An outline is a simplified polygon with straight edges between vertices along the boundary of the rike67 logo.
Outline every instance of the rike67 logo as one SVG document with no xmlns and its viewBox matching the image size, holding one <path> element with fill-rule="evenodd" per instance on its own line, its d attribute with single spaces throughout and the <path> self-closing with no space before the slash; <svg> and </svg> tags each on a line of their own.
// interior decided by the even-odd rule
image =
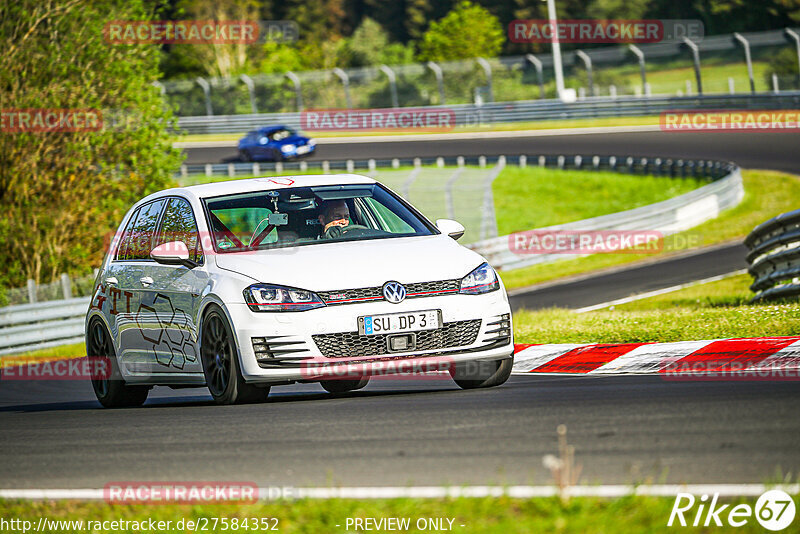
<svg viewBox="0 0 800 534">
<path fill-rule="evenodd" d="M 775 489 L 764 492 L 757 500 L 754 507 L 748 504 L 719 504 L 719 494 L 715 492 L 709 503 L 709 495 L 705 494 L 698 499 L 690 493 L 678 493 L 666 526 L 691 526 L 698 527 L 721 526 L 741 527 L 746 525 L 754 518 L 764 528 L 771 531 L 780 531 L 788 527 L 794 520 L 796 511 L 795 504 L 791 496 L 782 490 Z"/>
</svg>

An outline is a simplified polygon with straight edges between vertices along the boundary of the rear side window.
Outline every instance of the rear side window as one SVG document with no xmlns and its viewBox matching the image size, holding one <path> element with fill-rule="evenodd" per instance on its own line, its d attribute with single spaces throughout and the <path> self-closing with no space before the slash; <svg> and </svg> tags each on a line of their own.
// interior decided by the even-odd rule
<svg viewBox="0 0 800 534">
<path fill-rule="evenodd" d="M 166 209 L 162 218 L 161 226 L 158 238 L 154 244 L 154 246 L 173 241 L 181 241 L 188 247 L 190 259 L 198 263 L 203 263 L 203 254 L 196 222 L 191 205 L 185 199 L 173 197 L 169 201 Z"/>
<path fill-rule="evenodd" d="M 115 259 L 118 260 L 126 260 L 128 248 L 130 244 L 130 240 L 131 234 L 140 210 L 138 208 L 132 215 L 127 224 L 122 234 L 116 254 Z"/>
<path fill-rule="evenodd" d="M 159 216 L 166 200 L 161 199 L 140 207 L 136 217 L 131 219 L 132 224 L 129 224 L 130 228 L 126 230 L 117 260 L 146 260 L 150 258 L 150 253 L 152 249 Z"/>
</svg>

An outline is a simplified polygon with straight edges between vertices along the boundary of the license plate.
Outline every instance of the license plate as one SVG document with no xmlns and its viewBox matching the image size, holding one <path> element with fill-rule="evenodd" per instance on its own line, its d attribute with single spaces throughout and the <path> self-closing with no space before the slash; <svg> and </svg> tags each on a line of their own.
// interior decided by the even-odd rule
<svg viewBox="0 0 800 534">
<path fill-rule="evenodd" d="M 299 154 L 304 154 L 310 151 L 308 146 L 299 146 L 296 151 L 298 155 Z"/>
<path fill-rule="evenodd" d="M 442 322 L 441 310 L 427 310 L 422 311 L 388 314 L 360 317 L 358 321 L 359 334 L 364 335 L 391 334 L 436 329 L 442 326 Z"/>
</svg>

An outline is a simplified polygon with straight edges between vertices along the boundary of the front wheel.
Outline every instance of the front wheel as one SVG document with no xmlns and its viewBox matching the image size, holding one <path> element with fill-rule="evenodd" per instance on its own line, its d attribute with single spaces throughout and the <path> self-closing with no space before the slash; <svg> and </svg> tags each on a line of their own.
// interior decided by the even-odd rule
<svg viewBox="0 0 800 534">
<path fill-rule="evenodd" d="M 511 373 L 513 365 L 513 356 L 502 360 L 484 361 L 473 361 L 458 363 L 451 367 L 450 372 L 451 376 L 457 385 L 463 389 L 485 388 L 498 386 L 506 382 Z"/>
<path fill-rule="evenodd" d="M 202 363 L 207 385 L 212 396 L 218 404 L 239 404 L 259 402 L 267 399 L 270 390 L 269 386 L 258 387 L 254 385 L 246 383 L 241 372 L 232 331 L 227 319 L 221 308 L 213 304 L 203 318 L 200 350 Z"/>
<path fill-rule="evenodd" d="M 121 375 L 118 362 L 110 335 L 101 320 L 93 320 L 88 328 L 87 355 L 99 367 L 102 362 L 103 369 L 94 369 L 91 381 L 97 400 L 106 408 L 132 407 L 141 406 L 146 400 L 150 386 L 132 386 L 126 385 Z"/>
</svg>

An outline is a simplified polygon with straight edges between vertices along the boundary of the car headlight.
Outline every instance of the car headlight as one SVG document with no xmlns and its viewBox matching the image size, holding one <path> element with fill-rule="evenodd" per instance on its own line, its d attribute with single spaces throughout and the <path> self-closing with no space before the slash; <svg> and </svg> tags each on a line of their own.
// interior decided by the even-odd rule
<svg viewBox="0 0 800 534">
<path fill-rule="evenodd" d="M 459 293 L 466 294 L 481 294 L 490 292 L 499 289 L 499 283 L 497 275 L 493 268 L 488 263 L 484 263 L 464 277 L 461 281 Z"/>
<path fill-rule="evenodd" d="M 304 311 L 326 306 L 316 293 L 300 289 L 268 284 L 254 284 L 244 290 L 244 298 L 251 311 L 260 312 Z"/>
<path fill-rule="evenodd" d="M 317 144 L 316 140 L 312 139 L 310 139 L 307 144 L 307 145 L 312 147 L 316 145 Z"/>
<path fill-rule="evenodd" d="M 281 146 L 281 151 L 285 153 L 294 151 L 297 147 L 293 144 L 287 144 Z"/>
</svg>

